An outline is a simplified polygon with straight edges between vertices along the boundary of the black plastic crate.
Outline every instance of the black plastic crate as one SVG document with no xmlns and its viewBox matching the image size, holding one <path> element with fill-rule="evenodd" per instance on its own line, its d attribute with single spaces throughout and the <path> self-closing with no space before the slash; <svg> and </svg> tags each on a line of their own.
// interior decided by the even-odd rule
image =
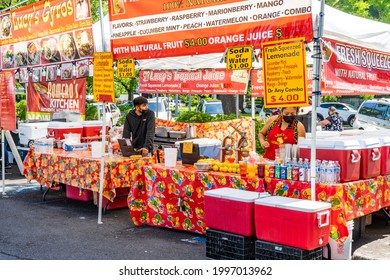
<svg viewBox="0 0 390 280">
<path fill-rule="evenodd" d="M 322 260 L 323 251 L 321 247 L 311 250 L 306 250 L 298 248 L 270 242 L 260 240 L 256 240 L 255 245 L 255 258 L 258 260 Z"/>
<path fill-rule="evenodd" d="M 206 232 L 206 257 L 213 259 L 224 260 L 254 260 L 255 256 L 255 237 L 249 237 L 212 229 L 208 229 Z"/>
</svg>

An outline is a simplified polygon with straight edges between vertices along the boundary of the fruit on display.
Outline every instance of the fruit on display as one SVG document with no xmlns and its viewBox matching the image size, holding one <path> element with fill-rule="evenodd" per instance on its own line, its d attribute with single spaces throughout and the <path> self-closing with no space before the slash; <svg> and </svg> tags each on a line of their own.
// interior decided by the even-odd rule
<svg viewBox="0 0 390 280">
<path fill-rule="evenodd" d="M 211 170 L 213 171 L 217 171 L 227 173 L 236 173 L 236 174 L 240 173 L 240 167 L 238 163 L 231 163 L 227 161 L 223 162 L 218 161 L 220 160 L 210 159 L 201 159 L 197 161 L 200 162 L 207 162 L 212 164 Z"/>
</svg>

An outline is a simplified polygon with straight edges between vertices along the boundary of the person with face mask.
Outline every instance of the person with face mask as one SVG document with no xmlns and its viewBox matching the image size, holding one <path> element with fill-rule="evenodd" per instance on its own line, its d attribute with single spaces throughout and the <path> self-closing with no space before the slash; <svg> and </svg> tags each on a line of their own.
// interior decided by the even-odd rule
<svg viewBox="0 0 390 280">
<path fill-rule="evenodd" d="M 324 128 L 324 130 L 329 131 L 342 131 L 343 129 L 343 125 L 342 127 L 343 121 L 343 120 L 339 114 L 334 106 L 332 106 L 328 108 L 328 117 L 325 119 L 321 121 L 317 122 L 317 126 L 325 127 Z"/>
<path fill-rule="evenodd" d="M 124 125 L 123 134 L 123 138 L 131 139 L 133 147 L 136 149 L 141 149 L 143 156 L 151 155 L 153 152 L 153 145 L 155 133 L 155 116 L 154 112 L 148 109 L 148 101 L 144 96 L 140 96 L 133 99 L 134 110 L 129 111 L 126 117 Z"/>
<path fill-rule="evenodd" d="M 265 150 L 264 158 L 272 160 L 275 160 L 275 153 L 279 146 L 283 144 L 297 144 L 298 138 L 301 137 L 305 137 L 306 132 L 304 126 L 297 118 L 298 107 L 285 107 L 281 109 L 279 116 L 271 116 L 266 122 L 264 126 L 261 130 L 258 135 L 260 142 L 260 144 Z"/>
</svg>

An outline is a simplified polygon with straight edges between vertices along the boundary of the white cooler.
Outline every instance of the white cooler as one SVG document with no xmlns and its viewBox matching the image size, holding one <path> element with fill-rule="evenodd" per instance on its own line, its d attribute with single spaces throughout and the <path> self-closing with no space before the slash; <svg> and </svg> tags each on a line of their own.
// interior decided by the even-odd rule
<svg viewBox="0 0 390 280">
<path fill-rule="evenodd" d="M 32 123 L 19 123 L 18 128 L 20 140 L 20 145 L 25 146 L 25 147 L 29 146 L 29 142 L 32 143 L 35 139 L 44 138 L 47 136 L 49 122 L 36 122 Z"/>
<path fill-rule="evenodd" d="M 200 154 L 209 157 L 207 158 L 212 158 L 217 160 L 221 160 L 221 153 L 222 141 L 218 140 L 219 139 L 202 138 L 199 138 L 195 139 L 179 141 L 175 142 L 175 146 L 179 151 L 180 149 L 180 143 L 189 142 L 193 142 L 194 144 L 198 144 L 200 149 Z M 178 156 L 178 160 L 181 160 L 181 156 L 179 152 Z"/>
</svg>

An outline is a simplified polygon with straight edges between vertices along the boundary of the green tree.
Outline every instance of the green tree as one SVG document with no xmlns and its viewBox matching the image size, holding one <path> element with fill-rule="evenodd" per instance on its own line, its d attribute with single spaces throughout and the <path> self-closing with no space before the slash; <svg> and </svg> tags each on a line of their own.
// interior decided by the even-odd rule
<svg viewBox="0 0 390 280">
<path fill-rule="evenodd" d="M 347 13 L 366 18 L 386 23 L 390 23 L 390 0 L 326 0 L 326 4 Z"/>
</svg>

